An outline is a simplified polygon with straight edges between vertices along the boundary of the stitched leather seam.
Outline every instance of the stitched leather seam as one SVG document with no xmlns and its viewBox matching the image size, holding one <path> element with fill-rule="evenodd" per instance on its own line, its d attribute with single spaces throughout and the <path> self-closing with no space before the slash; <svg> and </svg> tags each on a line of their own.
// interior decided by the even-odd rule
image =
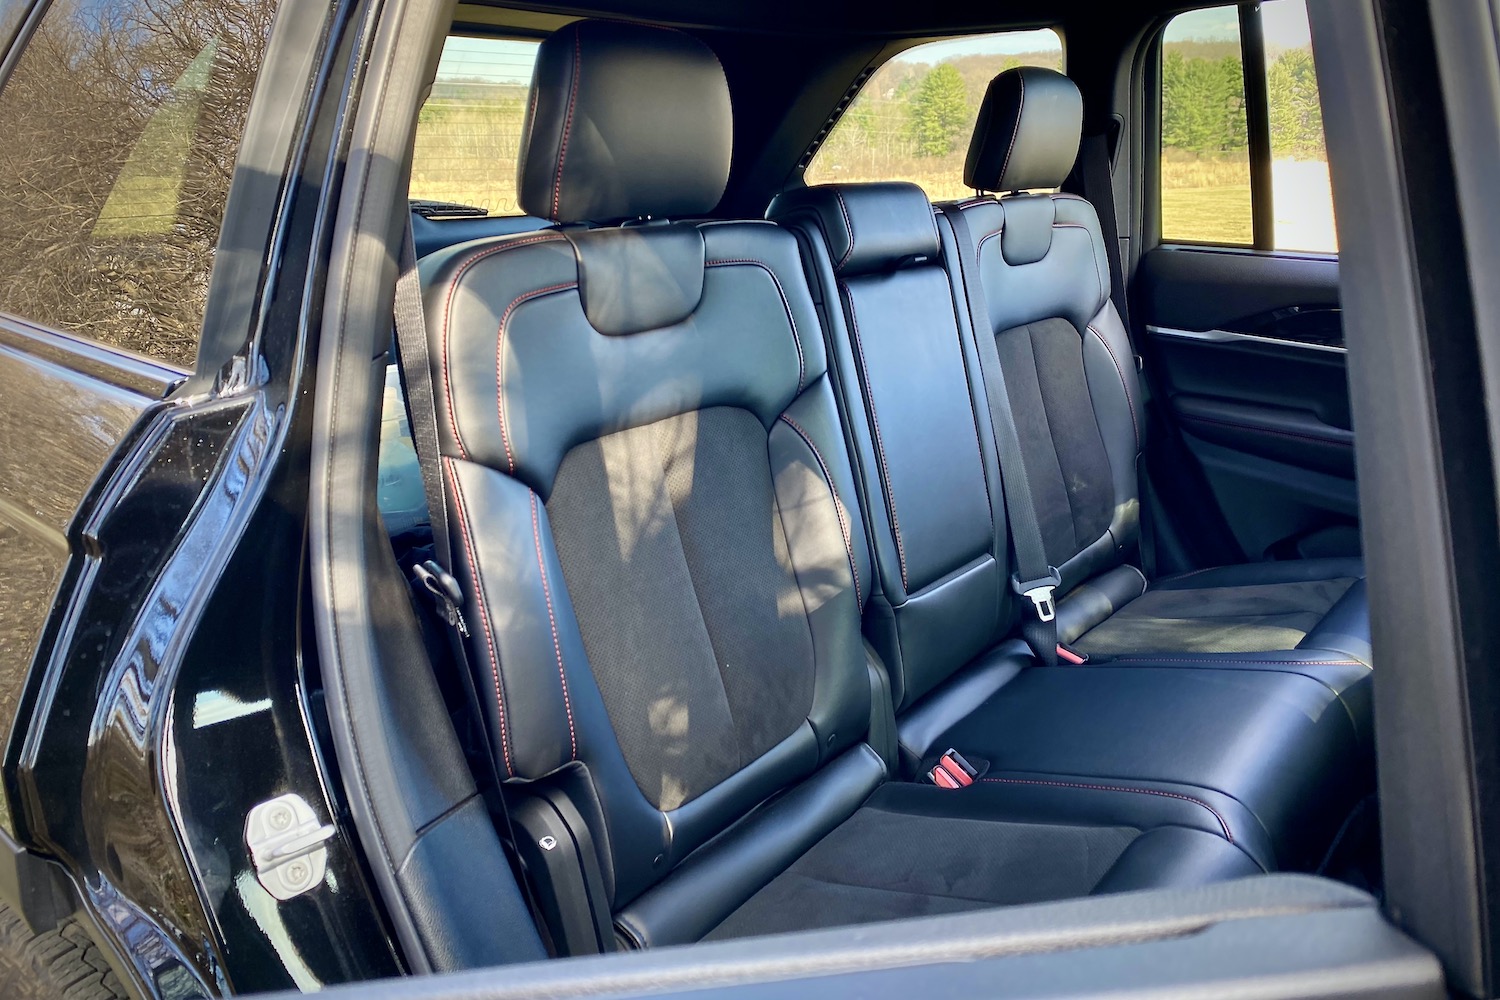
<svg viewBox="0 0 1500 1000">
<path fill-rule="evenodd" d="M 449 283 L 445 300 L 441 330 L 440 354 L 445 400 L 451 430 L 461 458 L 469 457 L 457 424 L 450 378 L 449 335 L 453 297 L 466 272 L 479 261 L 502 252 L 524 246 L 548 242 L 558 242 L 566 237 L 549 234 L 542 236 L 534 236 L 482 250 L 467 259 L 458 269 Z"/>
<path fill-rule="evenodd" d="M 1020 131 L 1024 115 L 1025 74 L 1023 70 L 1017 74 L 1020 87 L 1020 94 L 1017 115 L 1015 123 L 1005 159 L 1002 164 L 1002 168 L 997 181 L 1001 189 L 1005 188 L 1005 178 L 1010 160 Z"/>
<path fill-rule="evenodd" d="M 787 297 L 779 279 L 772 269 L 763 262 L 752 259 L 721 259 L 707 261 L 705 267 L 715 267 L 745 265 L 758 267 L 770 276 L 777 288 L 791 329 L 798 356 L 799 370 L 796 392 L 801 393 L 805 380 L 805 359 L 800 335 Z"/>
<path fill-rule="evenodd" d="M 1207 567 L 1192 571 L 1187 572 L 1164 580 L 1158 580 L 1158 585 L 1161 586 L 1176 581 L 1193 577 L 1215 571 L 1224 567 L 1213 566 L 1215 567 Z"/>
<path fill-rule="evenodd" d="M 900 573 L 904 589 L 909 589 L 908 577 L 904 549 L 885 452 L 866 362 L 855 308 L 846 284 L 840 280 L 839 285 L 846 301 L 856 348 L 859 355 L 860 379 L 864 390 L 881 468 L 881 483 L 887 506 L 897 548 Z"/>
<path fill-rule="evenodd" d="M 859 575 L 852 545 L 852 536 L 844 507 L 833 481 L 830 471 L 819 450 L 804 429 L 786 414 L 782 413 L 779 418 L 790 426 L 814 454 L 833 500 L 852 574 L 858 606 L 862 608 L 864 604 Z"/>
<path fill-rule="evenodd" d="M 542 551 L 539 528 L 539 518 L 536 492 L 530 492 L 530 500 L 532 524 L 538 564 L 555 652 L 565 710 L 567 716 L 570 735 L 570 760 L 577 760 L 577 748 L 576 733 L 569 692 L 549 584 Z"/>
<path fill-rule="evenodd" d="M 499 734 L 503 760 L 507 777 L 514 776 L 510 755 L 504 688 L 499 667 L 499 661 L 489 619 L 479 567 L 468 528 L 464 495 L 453 467 L 452 459 L 445 459 L 448 475 L 453 488 L 457 519 L 474 582 L 475 597 L 489 655 L 491 673 L 495 683 L 496 700 L 500 730 Z"/>
<path fill-rule="evenodd" d="M 1141 437 L 1136 415 L 1134 401 L 1123 369 L 1112 347 L 1091 323 L 1085 328 L 1095 336 L 1110 356 L 1119 376 L 1126 399 L 1131 419 L 1135 444 L 1138 450 L 1141 445 Z"/>
<path fill-rule="evenodd" d="M 1258 433 L 1263 433 L 1298 439 L 1331 446 L 1353 449 L 1354 443 L 1325 438 L 1314 435 L 1211 418 L 1189 414 L 1185 414 L 1180 418 L 1187 422 L 1209 424 Z"/>
<path fill-rule="evenodd" d="M 1150 795 L 1184 801 L 1200 806 L 1212 814 L 1219 824 L 1225 838 L 1229 843 L 1234 844 L 1235 840 L 1226 821 L 1220 812 L 1204 800 L 1183 794 L 1150 788 L 1054 781 L 1031 779 L 986 777 L 979 780 L 986 782 L 1045 786 Z"/>
<path fill-rule="evenodd" d="M 577 282 L 573 281 L 531 290 L 514 299 L 502 314 L 498 328 L 496 350 L 497 415 L 500 434 L 507 460 L 507 471 L 513 475 L 515 471 L 515 463 L 508 432 L 505 412 L 504 381 L 505 373 L 503 343 L 509 320 L 513 312 L 519 305 L 536 298 L 577 287 Z"/>
<path fill-rule="evenodd" d="M 1365 666 L 1357 660 L 1282 660 L 1237 658 L 1233 659 L 1210 658 L 1211 654 L 1205 654 L 1202 658 L 1182 657 L 1167 657 L 1143 655 L 1131 655 L 1114 657 L 1105 662 L 1112 663 L 1131 662 L 1148 664 L 1155 663 L 1178 663 L 1201 664 L 1226 663 L 1286 667 L 1309 666 Z"/>
<path fill-rule="evenodd" d="M 558 218 L 560 211 L 560 188 L 566 152 L 575 110 L 579 79 L 581 72 L 581 31 L 575 24 L 575 54 L 572 70 L 572 77 L 569 100 L 559 147 L 558 162 L 555 175 L 552 218 Z"/>
<path fill-rule="evenodd" d="M 839 204 L 848 235 L 848 245 L 835 270 L 841 270 L 853 254 L 855 243 L 855 234 L 851 216 L 847 209 L 845 200 L 840 189 L 835 186 L 834 193 Z"/>
</svg>

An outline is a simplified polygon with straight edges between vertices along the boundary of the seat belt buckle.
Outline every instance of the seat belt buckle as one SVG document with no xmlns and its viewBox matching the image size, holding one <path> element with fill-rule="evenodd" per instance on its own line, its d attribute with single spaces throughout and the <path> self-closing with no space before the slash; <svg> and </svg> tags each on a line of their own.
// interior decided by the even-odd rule
<svg viewBox="0 0 1500 1000">
<path fill-rule="evenodd" d="M 458 580 L 446 571 L 434 560 L 427 560 L 413 566 L 413 573 L 427 590 L 442 604 L 447 622 L 450 626 L 455 628 L 465 637 L 469 637 L 469 630 L 462 614 L 463 592 Z"/>
<path fill-rule="evenodd" d="M 954 789 L 965 787 L 974 783 L 978 772 L 955 748 L 949 748 L 926 774 L 930 780 L 941 788 Z"/>
<path fill-rule="evenodd" d="M 1045 623 L 1053 621 L 1056 616 L 1055 591 L 1061 584 L 1060 572 L 1054 567 L 1049 566 L 1050 576 L 1031 581 L 1021 581 L 1018 573 L 1012 577 L 1012 587 L 1015 592 L 1029 599 L 1032 603 L 1039 620 Z"/>
</svg>

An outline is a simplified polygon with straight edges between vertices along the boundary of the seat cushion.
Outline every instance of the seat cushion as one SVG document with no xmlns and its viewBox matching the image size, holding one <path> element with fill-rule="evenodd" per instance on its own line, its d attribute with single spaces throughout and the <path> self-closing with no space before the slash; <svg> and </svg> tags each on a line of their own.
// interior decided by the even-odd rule
<svg viewBox="0 0 1500 1000">
<path fill-rule="evenodd" d="M 708 939 L 741 937 L 1041 902 L 1137 888 L 1195 884 L 1259 873 L 1261 868 L 1223 837 L 1184 827 L 1162 826 L 1143 831 L 1103 813 L 1095 823 L 1048 822 L 1045 811 L 1026 805 L 1032 816 L 1017 815 L 1006 791 L 981 786 L 950 792 L 931 786 L 886 784 L 867 803 L 720 924 Z"/>
<path fill-rule="evenodd" d="M 1111 657 L 1162 654 L 1242 654 L 1322 648 L 1338 652 L 1367 664 L 1371 660 L 1367 603 L 1360 560 L 1328 559 L 1254 564 L 1209 569 L 1159 581 L 1072 641 L 1072 647 L 1080 652 Z"/>
<path fill-rule="evenodd" d="M 988 775 L 1039 796 L 1049 787 L 1065 788 L 1082 797 L 1110 798 L 1155 811 L 1172 804 L 1171 823 L 1224 834 L 1270 870 L 1311 870 L 1318 865 L 1345 817 L 1373 787 L 1373 771 L 1357 715 L 1366 705 L 1329 682 L 1292 669 L 1225 669 L 1168 664 L 1036 667 L 1019 642 L 995 650 L 897 718 L 900 741 L 907 772 L 950 747 L 989 767 Z"/>
</svg>

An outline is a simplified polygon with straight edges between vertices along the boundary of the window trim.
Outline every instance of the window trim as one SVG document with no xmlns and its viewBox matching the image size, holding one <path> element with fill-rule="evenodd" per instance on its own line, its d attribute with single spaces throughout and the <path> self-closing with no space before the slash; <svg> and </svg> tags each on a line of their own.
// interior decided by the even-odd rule
<svg viewBox="0 0 1500 1000">
<path fill-rule="evenodd" d="M 1269 93 L 1264 35 L 1261 8 L 1257 1 L 1239 5 L 1240 41 L 1250 175 L 1253 246 L 1255 250 L 1275 250 L 1275 219 L 1273 187 L 1272 147 L 1269 115 Z"/>
</svg>

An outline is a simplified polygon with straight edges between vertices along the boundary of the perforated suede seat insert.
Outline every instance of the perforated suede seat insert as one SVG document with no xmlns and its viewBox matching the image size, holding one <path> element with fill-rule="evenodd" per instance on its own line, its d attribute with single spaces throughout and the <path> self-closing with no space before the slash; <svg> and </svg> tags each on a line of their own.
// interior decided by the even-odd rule
<svg viewBox="0 0 1500 1000">
<path fill-rule="evenodd" d="M 773 489 L 765 427 L 748 411 L 720 406 L 659 421 L 575 446 L 564 459 L 547 507 L 564 576 L 574 605 L 588 657 L 630 771 L 647 799 L 661 809 L 673 809 L 726 778 L 792 733 L 807 717 L 813 690 L 813 645 Z"/>
<path fill-rule="evenodd" d="M 1249 653 L 1296 649 L 1356 581 L 1352 577 L 1246 586 L 1151 590 L 1131 602 L 1073 643 L 1079 651 L 1089 653 L 1140 654 L 1169 650 L 1187 653 Z"/>
</svg>

